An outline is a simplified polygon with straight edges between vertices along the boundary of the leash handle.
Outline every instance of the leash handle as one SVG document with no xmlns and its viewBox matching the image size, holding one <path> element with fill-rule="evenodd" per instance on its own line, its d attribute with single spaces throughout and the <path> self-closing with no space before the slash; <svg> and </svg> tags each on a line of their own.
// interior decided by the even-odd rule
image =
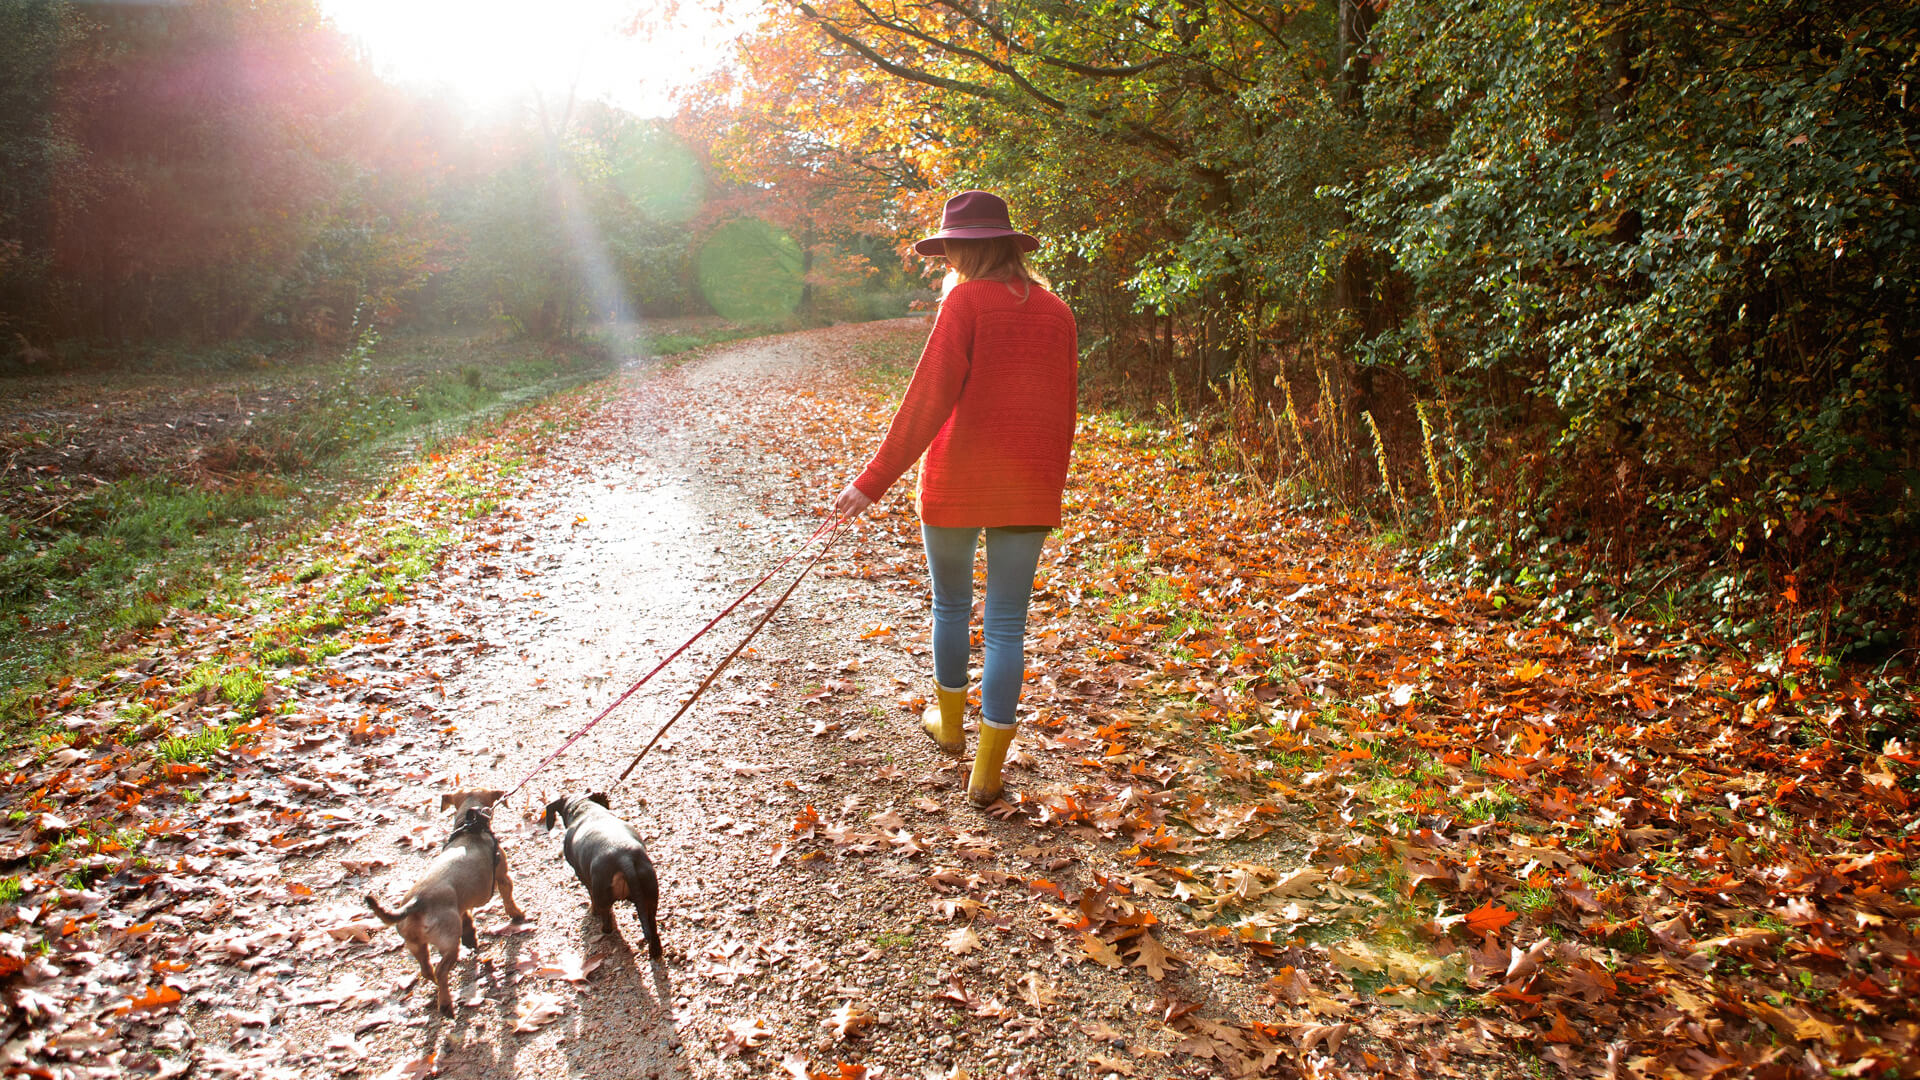
<svg viewBox="0 0 1920 1080">
<path fill-rule="evenodd" d="M 615 783 L 622 782 L 682 715 L 686 713 L 715 680 L 780 609 L 809 572 L 831 548 L 844 518 L 836 518 L 825 542 L 781 595 L 758 620 L 746 636 L 706 678 L 674 715 L 663 725 L 616 779 Z"/>
<path fill-rule="evenodd" d="M 844 516 L 837 515 L 828 521 L 823 521 L 805 541 L 750 588 L 717 614 L 687 640 L 631 685 L 628 689 L 535 766 L 505 797 L 509 799 L 613 711 L 738 607 L 825 534 L 830 540 L 844 520 Z"/>
</svg>

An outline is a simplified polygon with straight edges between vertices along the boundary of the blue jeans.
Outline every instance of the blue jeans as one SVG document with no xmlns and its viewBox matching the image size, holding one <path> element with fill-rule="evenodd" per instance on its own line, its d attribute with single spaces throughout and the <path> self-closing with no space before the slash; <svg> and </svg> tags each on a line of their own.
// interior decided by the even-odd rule
<svg viewBox="0 0 1920 1080">
<path fill-rule="evenodd" d="M 1024 632 L 1031 591 L 1046 532 L 987 528 L 986 533 L 987 575 L 983 630 L 984 655 L 980 705 L 984 721 L 996 727 L 1013 727 L 1024 674 Z M 968 682 L 974 553 L 982 530 L 978 528 L 945 528 L 922 525 L 933 593 L 932 648 L 936 681 L 948 689 L 964 688 Z"/>
</svg>

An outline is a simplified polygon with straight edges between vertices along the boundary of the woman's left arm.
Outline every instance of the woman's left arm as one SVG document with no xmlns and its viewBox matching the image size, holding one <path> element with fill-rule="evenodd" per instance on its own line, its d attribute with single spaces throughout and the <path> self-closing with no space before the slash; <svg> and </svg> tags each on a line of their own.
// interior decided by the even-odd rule
<svg viewBox="0 0 1920 1080">
<path fill-rule="evenodd" d="M 974 315 L 962 292 L 956 290 L 943 302 L 932 331 L 903 400 L 878 451 L 850 488 L 869 502 L 877 501 L 920 458 L 954 410 L 969 373 Z M 841 511 L 841 504 L 849 502 L 849 492 L 843 492 L 836 504 L 837 512 L 858 513 L 865 506 Z"/>
</svg>

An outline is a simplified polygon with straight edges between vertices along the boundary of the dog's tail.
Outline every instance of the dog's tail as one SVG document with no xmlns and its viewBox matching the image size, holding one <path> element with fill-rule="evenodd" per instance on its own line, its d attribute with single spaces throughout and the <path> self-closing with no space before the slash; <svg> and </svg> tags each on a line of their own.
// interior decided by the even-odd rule
<svg viewBox="0 0 1920 1080">
<path fill-rule="evenodd" d="M 369 893 L 366 897 L 367 904 L 381 920 L 384 924 L 393 925 L 415 913 L 419 906 L 418 901 L 397 911 L 390 911 L 382 905 L 375 895 Z"/>
</svg>

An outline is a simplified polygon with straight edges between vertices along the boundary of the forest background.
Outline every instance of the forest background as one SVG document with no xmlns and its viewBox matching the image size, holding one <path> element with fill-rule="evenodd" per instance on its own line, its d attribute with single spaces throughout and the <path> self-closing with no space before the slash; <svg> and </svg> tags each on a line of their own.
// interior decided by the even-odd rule
<svg viewBox="0 0 1920 1080">
<path fill-rule="evenodd" d="M 928 290 L 927 268 L 901 254 L 952 192 L 977 185 L 1004 193 L 1082 322 L 1086 394 L 1158 420 L 1207 468 L 1257 493 L 1374 526 L 1424 568 L 1507 588 L 1570 621 L 1652 611 L 1701 619 L 1724 645 L 1801 664 L 1891 663 L 1920 642 L 1914 513 L 1920 478 L 1920 324 L 1916 326 L 1920 9 L 1786 0 L 1723 0 L 1683 5 L 1558 0 L 1053 2 L 823 0 L 766 4 L 752 31 L 670 119 L 640 119 L 598 102 L 535 98 L 489 116 L 387 81 L 309 0 L 143 4 L 0 3 L 0 361 L 13 373 L 271 365 L 302 354 L 368 347 L 381 332 L 461 329 L 532 341 L 588 342 L 605 327 L 710 312 L 747 325 L 785 326 L 902 314 Z M 0 588 L 23 604 L 45 583 L 68 503 L 47 517 L 6 519 Z"/>
</svg>

